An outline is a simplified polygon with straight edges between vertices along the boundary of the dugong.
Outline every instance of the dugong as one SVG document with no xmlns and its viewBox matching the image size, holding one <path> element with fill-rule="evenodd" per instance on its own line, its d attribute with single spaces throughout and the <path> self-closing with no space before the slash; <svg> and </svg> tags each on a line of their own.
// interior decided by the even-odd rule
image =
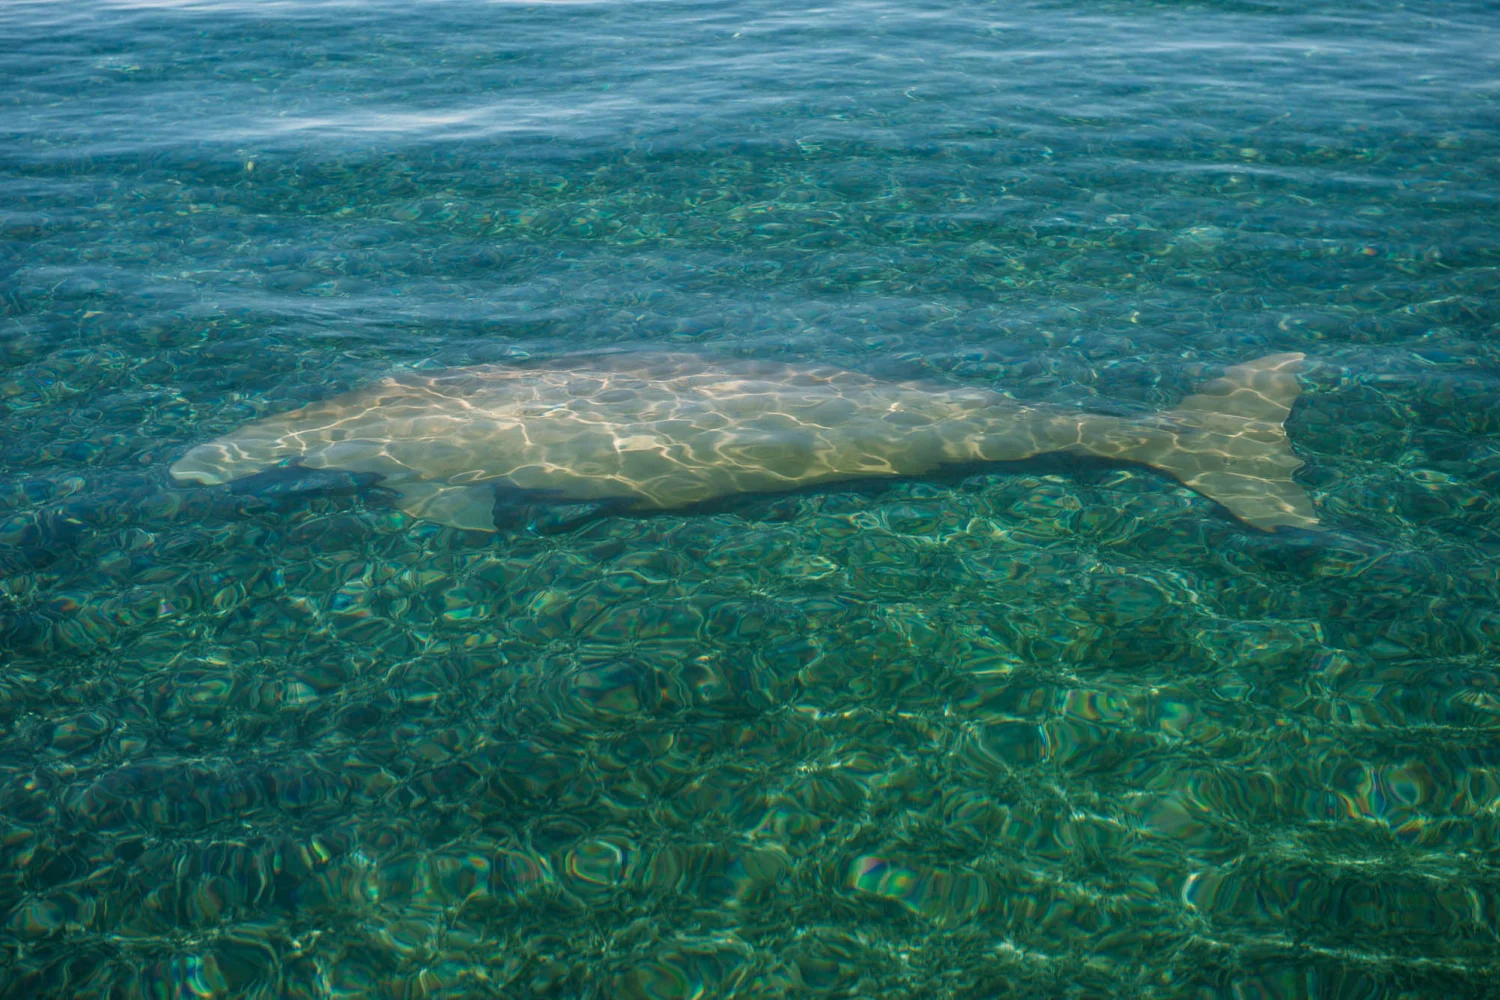
<svg viewBox="0 0 1500 1000">
<path fill-rule="evenodd" d="M 675 508 L 735 493 L 779 491 L 811 484 L 878 476 L 920 476 L 944 464 L 1018 460 L 1053 451 L 1140 463 L 1166 471 L 1254 528 L 1313 527 L 1318 519 L 1308 496 L 1290 477 L 1303 464 L 1290 447 L 1284 423 L 1300 390 L 1296 374 L 1304 355 L 1283 352 L 1234 366 L 1171 409 L 1137 418 L 1026 404 L 986 388 L 885 380 L 827 365 L 715 359 L 686 354 L 622 355 L 567 361 L 545 368 L 487 365 L 384 377 L 370 386 L 260 420 L 190 450 L 169 469 L 179 481 L 218 485 L 283 466 L 374 474 L 411 516 L 465 529 L 495 530 L 496 488 L 525 491 L 563 501 L 602 501 L 635 511 Z"/>
</svg>

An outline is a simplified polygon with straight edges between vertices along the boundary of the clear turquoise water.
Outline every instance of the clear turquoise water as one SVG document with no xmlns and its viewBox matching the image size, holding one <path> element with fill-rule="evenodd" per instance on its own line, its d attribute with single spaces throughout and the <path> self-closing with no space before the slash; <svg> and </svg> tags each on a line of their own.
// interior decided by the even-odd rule
<svg viewBox="0 0 1500 1000">
<path fill-rule="evenodd" d="M 79 2 L 0 4 L 0 997 L 830 997 L 1459 998 L 1500 991 L 1500 356 L 1500 14 L 1485 2 L 846 3 L 809 11 L 762 3 L 129 5 Z M 165 466 L 195 442 L 400 368 L 466 365 L 622 346 L 800 359 L 999 388 L 1022 399 L 1139 413 L 1173 404 L 1212 367 L 1295 349 L 1311 359 L 1289 429 L 1326 531 L 1260 534 L 1151 469 L 1050 461 L 738 501 L 716 510 L 571 522 L 539 509 L 530 524 L 489 536 L 413 521 L 365 490 L 287 496 L 176 487 Z"/>
</svg>

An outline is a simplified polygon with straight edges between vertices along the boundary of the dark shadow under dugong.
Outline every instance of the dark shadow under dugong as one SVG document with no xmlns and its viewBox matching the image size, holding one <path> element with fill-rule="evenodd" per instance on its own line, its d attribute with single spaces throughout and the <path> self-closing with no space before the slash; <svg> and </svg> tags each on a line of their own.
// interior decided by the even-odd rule
<svg viewBox="0 0 1500 1000">
<path fill-rule="evenodd" d="M 300 470 L 332 470 L 394 492 L 396 505 L 413 516 L 464 529 L 495 530 L 496 492 L 635 511 L 681 508 L 740 493 L 765 493 L 845 480 L 921 475 L 945 465 L 1021 460 L 1040 454 L 1061 453 L 1140 463 L 1166 471 L 1254 528 L 1314 527 L 1318 519 L 1306 492 L 1290 478 L 1302 463 L 1291 448 L 1283 425 L 1300 390 L 1296 374 L 1304 355 L 1287 352 L 1233 366 L 1172 409 L 1142 419 L 1023 404 L 993 390 L 885 380 L 830 366 L 714 359 L 682 354 L 629 355 L 565 362 L 543 370 L 492 365 L 386 377 L 368 387 L 265 419 L 193 448 L 170 468 L 174 478 L 219 485 L 293 466 Z"/>
</svg>

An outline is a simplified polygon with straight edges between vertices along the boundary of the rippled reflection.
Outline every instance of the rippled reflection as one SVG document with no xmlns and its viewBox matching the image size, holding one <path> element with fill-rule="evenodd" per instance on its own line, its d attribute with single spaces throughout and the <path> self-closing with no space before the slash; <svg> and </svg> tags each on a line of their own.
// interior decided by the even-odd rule
<svg viewBox="0 0 1500 1000">
<path fill-rule="evenodd" d="M 1495 978 L 1500 616 L 1497 325 L 1495 54 L 1488 6 L 1191 4 L 848 5 L 819 12 L 724 4 L 6 4 L 0 13 L 0 773 L 0 995 L 23 997 L 756 997 L 797 996 L 1486 997 Z M 855 392 L 812 401 L 871 415 L 881 385 L 1117 430 L 1114 451 L 897 467 L 923 430 L 904 416 L 866 441 L 883 479 L 811 475 L 622 512 L 591 495 L 490 491 L 481 532 L 423 515 L 390 471 L 328 463 L 187 488 L 167 470 L 193 448 L 391 385 L 440 386 L 453 370 L 557 373 L 568 357 L 707 357 L 723 371 L 833 372 Z M 1262 532 L 1232 518 L 1188 468 L 1134 460 L 1127 431 L 1231 413 L 1270 426 L 1280 484 L 1318 519 Z M 1201 409 L 1204 384 L 1265 356 L 1303 356 L 1271 413 Z M 729 436 L 709 441 L 710 466 L 780 470 L 788 456 Z M 734 393 L 687 393 L 668 400 L 710 420 Z M 808 471 L 830 444 L 809 431 Z"/>
</svg>

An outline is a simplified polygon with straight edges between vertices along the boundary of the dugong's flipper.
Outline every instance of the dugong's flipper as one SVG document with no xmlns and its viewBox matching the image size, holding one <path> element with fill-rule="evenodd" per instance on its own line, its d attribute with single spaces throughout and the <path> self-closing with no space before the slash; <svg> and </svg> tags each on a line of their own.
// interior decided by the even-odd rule
<svg viewBox="0 0 1500 1000">
<path fill-rule="evenodd" d="M 1303 463 L 1292 451 L 1284 424 L 1301 389 L 1296 374 L 1305 356 L 1299 352 L 1270 355 L 1227 369 L 1223 377 L 1206 383 L 1163 417 L 1180 430 L 1173 434 L 1173 447 L 1139 459 L 1171 473 L 1185 485 L 1223 505 L 1238 518 L 1264 531 L 1283 526 L 1314 527 L 1319 522 L 1309 496 L 1290 477 Z"/>
<path fill-rule="evenodd" d="M 462 529 L 493 532 L 497 529 L 494 518 L 495 494 L 493 486 L 488 483 L 454 485 L 436 482 L 410 482 L 399 485 L 396 506 L 410 516 Z"/>
</svg>

